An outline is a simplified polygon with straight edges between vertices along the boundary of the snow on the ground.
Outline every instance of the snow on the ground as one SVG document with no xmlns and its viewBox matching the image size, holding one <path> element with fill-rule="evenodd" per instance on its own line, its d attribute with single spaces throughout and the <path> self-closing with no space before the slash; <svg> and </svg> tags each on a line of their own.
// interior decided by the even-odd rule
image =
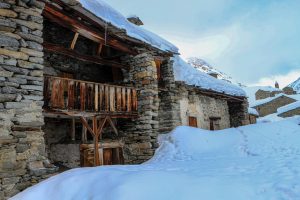
<svg viewBox="0 0 300 200">
<path fill-rule="evenodd" d="M 279 115 L 286 112 L 299 108 L 300 108 L 300 101 L 296 101 L 296 102 L 289 104 L 285 106 L 281 107 L 277 109 L 277 115 Z"/>
<path fill-rule="evenodd" d="M 90 168 L 73 169 L 48 179 L 39 184 L 28 189 L 12 198 L 12 200 L 29 200 L 36 199 L 51 200 L 55 199 L 72 200 L 161 200 L 195 200 L 199 199 L 216 200 L 295 200 L 300 199 L 300 125 L 300 117 L 272 123 L 264 123 L 212 132 L 190 127 L 179 127 L 169 134 L 160 137 L 160 146 L 152 160 L 141 165 L 109 166 Z"/>
<path fill-rule="evenodd" d="M 248 113 L 256 116 L 259 116 L 259 114 L 256 109 L 249 107 L 248 109 Z"/>
<path fill-rule="evenodd" d="M 98 17 L 111 24 L 118 28 L 126 30 L 127 35 L 142 41 L 162 50 L 171 52 L 178 53 L 178 48 L 174 45 L 166 40 L 155 34 L 141 27 L 135 25 L 128 21 L 124 16 L 102 0 L 79 0 L 83 7 Z"/>
<path fill-rule="evenodd" d="M 176 55 L 172 59 L 174 62 L 173 66 L 175 78 L 176 81 L 182 81 L 186 83 L 188 85 L 196 86 L 200 88 L 210 90 L 235 96 L 246 96 L 245 92 L 240 87 L 227 82 L 227 81 L 217 79 L 207 74 L 196 69 L 189 64 L 184 61 L 180 56 Z"/>
<path fill-rule="evenodd" d="M 267 91 L 271 92 L 276 91 L 283 91 L 280 89 L 269 86 L 252 86 L 250 87 L 243 87 L 243 88 L 246 93 L 248 97 L 248 100 L 250 105 L 255 103 L 256 99 L 255 98 L 255 93 L 259 90 Z"/>
<path fill-rule="evenodd" d="M 257 118 L 257 123 L 267 123 L 281 121 L 286 119 L 281 117 L 280 116 L 279 118 L 278 113 L 272 113 L 274 114 L 270 114 L 266 116 Z"/>
</svg>

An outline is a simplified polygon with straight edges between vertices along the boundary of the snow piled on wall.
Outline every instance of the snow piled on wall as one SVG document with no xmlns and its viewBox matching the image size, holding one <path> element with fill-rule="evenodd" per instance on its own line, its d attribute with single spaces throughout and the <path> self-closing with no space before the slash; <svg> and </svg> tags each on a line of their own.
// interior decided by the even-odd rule
<svg viewBox="0 0 300 200">
<path fill-rule="evenodd" d="M 246 94 L 243 90 L 243 89 L 226 81 L 217 79 L 207 74 L 196 69 L 184 61 L 181 57 L 176 55 L 172 59 L 174 62 L 173 66 L 175 78 L 176 81 L 182 81 L 186 83 L 188 85 L 196 86 L 200 88 L 208 90 L 212 90 L 216 92 L 222 93 L 235 96 L 246 96 Z"/>
<path fill-rule="evenodd" d="M 193 200 L 198 199 L 221 200 L 233 200 L 300 199 L 300 148 L 299 144 L 300 138 L 300 118 L 292 118 L 274 123 L 264 123 L 212 132 L 190 127 L 179 127 L 169 134 L 160 137 L 160 146 L 153 159 L 142 165 L 108 166 L 74 169 L 50 178 L 37 185 L 30 188 L 12 198 L 12 200 L 29 200 L 36 199 L 51 200 L 55 199 L 74 200 L 81 200 L 85 199 L 94 200 L 164 200 L 168 199 L 177 200 Z"/>
<path fill-rule="evenodd" d="M 142 41 L 164 51 L 170 51 L 168 52 L 178 53 L 178 48 L 174 45 L 166 40 L 155 34 L 141 27 L 135 25 L 128 21 L 124 16 L 102 0 L 79 0 L 83 7 L 91 12 L 98 17 L 109 23 L 110 23 L 118 28 L 126 30 L 127 34 L 127 35 Z"/>
<path fill-rule="evenodd" d="M 279 115 L 286 112 L 299 108 L 300 108 L 300 101 L 296 101 L 296 102 L 289 104 L 285 106 L 281 107 L 277 109 L 277 115 Z"/>
</svg>

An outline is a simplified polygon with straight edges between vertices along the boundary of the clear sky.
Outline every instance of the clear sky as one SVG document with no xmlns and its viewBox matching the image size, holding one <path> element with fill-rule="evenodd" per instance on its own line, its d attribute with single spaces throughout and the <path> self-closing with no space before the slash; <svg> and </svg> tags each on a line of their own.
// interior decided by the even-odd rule
<svg viewBox="0 0 300 200">
<path fill-rule="evenodd" d="M 126 0 L 104 0 L 126 16 L 131 14 L 135 14 L 140 17 L 145 24 L 144 28 L 152 31 L 172 42 L 179 47 L 181 55 L 185 58 L 193 56 L 202 58 L 222 71 L 230 75 L 236 80 L 245 84 L 251 85 L 255 84 L 268 85 L 272 84 L 276 80 L 279 82 L 281 87 L 299 77 L 300 77 L 300 0 Z"/>
</svg>

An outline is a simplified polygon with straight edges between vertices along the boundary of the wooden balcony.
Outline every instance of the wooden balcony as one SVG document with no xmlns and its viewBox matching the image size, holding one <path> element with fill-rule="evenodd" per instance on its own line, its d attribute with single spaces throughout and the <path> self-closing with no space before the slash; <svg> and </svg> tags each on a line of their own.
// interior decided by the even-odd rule
<svg viewBox="0 0 300 200">
<path fill-rule="evenodd" d="M 72 79 L 48 76 L 45 76 L 44 83 L 44 109 L 49 112 L 53 111 L 57 111 L 69 114 L 81 116 L 89 114 L 92 116 L 99 115 L 104 115 L 112 117 L 128 118 L 137 116 L 137 90 L 131 87 L 118 86 L 78 80 Z"/>
</svg>

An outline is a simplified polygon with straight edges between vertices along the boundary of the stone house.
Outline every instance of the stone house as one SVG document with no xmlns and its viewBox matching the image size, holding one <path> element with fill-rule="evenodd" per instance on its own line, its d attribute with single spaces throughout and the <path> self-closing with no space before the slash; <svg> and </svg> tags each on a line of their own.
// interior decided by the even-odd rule
<svg viewBox="0 0 300 200">
<path fill-rule="evenodd" d="M 284 94 L 291 95 L 295 95 L 296 94 L 296 90 L 295 92 L 294 89 L 292 87 L 286 86 L 288 87 L 285 87 L 282 89 Z"/>
<path fill-rule="evenodd" d="M 298 115 L 300 115 L 300 101 L 297 101 L 295 102 L 279 108 L 278 107 L 277 112 L 279 117 L 284 117 L 282 118 L 290 117 Z"/>
<path fill-rule="evenodd" d="M 210 88 L 202 85 L 188 84 L 188 80 L 176 80 L 174 55 L 178 54 L 178 48 L 161 38 L 131 23 L 105 3 L 99 0 L 92 7 L 87 1 L 63 0 L 1 0 L 0 5 L 0 153 L 0 199 L 5 199 L 63 169 L 84 166 L 93 166 L 117 164 L 130 164 L 141 163 L 151 158 L 158 145 L 157 138 L 158 134 L 165 133 L 180 125 L 191 125 L 208 129 L 220 129 L 247 124 L 247 99 L 241 90 L 216 79 L 204 79 L 203 83 L 218 86 Z M 218 88 L 233 88 L 230 91 Z"/>
<path fill-rule="evenodd" d="M 251 105 L 251 107 L 256 109 L 259 114 L 260 117 L 263 117 L 270 114 L 276 113 L 278 108 L 296 102 L 297 100 L 287 95 L 283 94 L 279 94 L 274 97 L 271 97 L 264 99 L 256 101 L 255 103 Z"/>
<path fill-rule="evenodd" d="M 258 100 L 264 99 L 272 97 L 275 97 L 275 95 L 280 94 L 283 92 L 282 90 L 274 88 L 274 90 L 267 90 L 259 89 L 255 94 L 255 99 Z"/>
</svg>

